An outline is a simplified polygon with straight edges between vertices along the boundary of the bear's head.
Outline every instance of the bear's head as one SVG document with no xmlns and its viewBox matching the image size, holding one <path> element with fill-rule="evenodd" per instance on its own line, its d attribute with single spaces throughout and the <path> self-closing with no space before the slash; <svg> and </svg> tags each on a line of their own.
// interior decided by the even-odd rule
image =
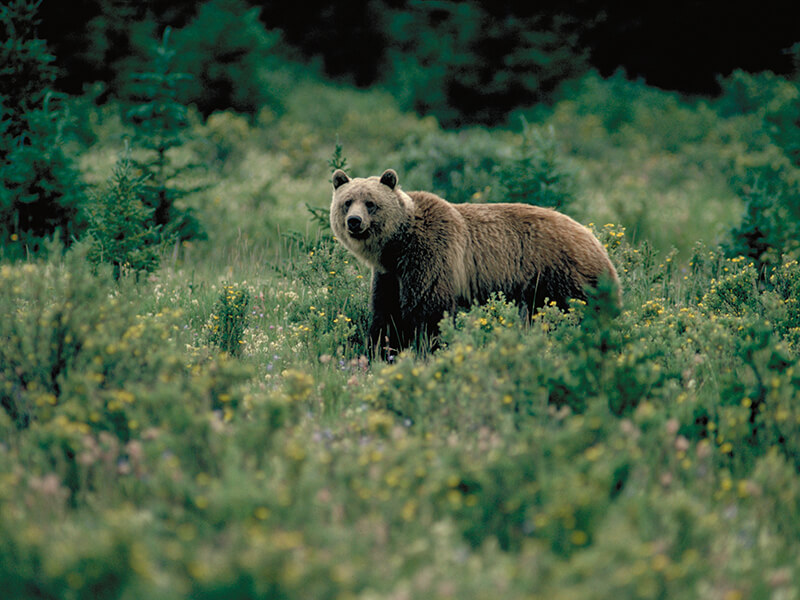
<svg viewBox="0 0 800 600">
<path fill-rule="evenodd" d="M 334 172 L 332 179 L 334 189 L 330 213 L 331 226 L 334 234 L 352 253 L 373 267 L 380 267 L 380 258 L 384 249 L 410 222 L 413 211 L 413 200 L 399 187 L 397 173 L 391 169 L 386 170 L 380 177 L 358 178 L 350 179 L 345 172 L 340 169 Z"/>
</svg>

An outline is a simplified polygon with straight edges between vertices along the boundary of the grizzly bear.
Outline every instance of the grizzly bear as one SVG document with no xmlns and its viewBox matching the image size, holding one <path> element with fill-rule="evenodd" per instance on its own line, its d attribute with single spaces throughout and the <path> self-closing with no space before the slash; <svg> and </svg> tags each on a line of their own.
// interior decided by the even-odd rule
<svg viewBox="0 0 800 600">
<path fill-rule="evenodd" d="M 434 194 L 422 191 L 404 192 L 398 184 L 398 174 L 390 168 L 379 177 L 351 178 L 339 168 L 332 175 L 333 193 L 330 216 L 333 233 L 346 248 L 372 269 L 371 322 L 369 340 L 370 350 L 397 351 L 423 336 L 434 340 L 445 312 L 455 316 L 457 308 L 485 302 L 492 292 L 503 292 L 506 298 L 517 303 L 530 315 L 547 301 L 566 307 L 569 298 L 585 299 L 584 286 L 595 286 L 602 275 L 610 277 L 618 288 L 618 276 L 603 246 L 588 229 L 567 216 L 554 210 L 525 204 L 452 204 Z"/>
</svg>

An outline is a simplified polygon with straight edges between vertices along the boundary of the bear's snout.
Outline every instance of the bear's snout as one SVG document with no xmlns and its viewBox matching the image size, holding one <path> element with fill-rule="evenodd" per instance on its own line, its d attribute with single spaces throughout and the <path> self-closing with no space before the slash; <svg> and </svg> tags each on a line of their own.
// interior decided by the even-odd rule
<svg viewBox="0 0 800 600">
<path fill-rule="evenodd" d="M 351 215 L 346 219 L 347 226 L 350 233 L 359 233 L 362 231 L 362 227 L 363 221 L 361 217 L 356 215 Z"/>
</svg>

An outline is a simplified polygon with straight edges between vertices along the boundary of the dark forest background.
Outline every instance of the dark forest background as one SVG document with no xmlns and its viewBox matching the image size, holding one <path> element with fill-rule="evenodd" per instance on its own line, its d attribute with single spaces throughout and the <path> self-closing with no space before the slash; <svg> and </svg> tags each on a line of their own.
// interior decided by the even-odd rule
<svg viewBox="0 0 800 600">
<path fill-rule="evenodd" d="M 199 72 L 193 61 L 205 63 L 206 86 L 202 98 L 195 99 L 204 114 L 220 109 L 254 110 L 259 94 L 236 94 L 234 81 L 214 80 L 212 63 L 233 65 L 248 55 L 271 55 L 263 60 L 276 60 L 276 55 L 316 68 L 320 74 L 362 87 L 382 84 L 395 92 L 406 107 L 438 116 L 444 125 L 455 126 L 466 122 L 497 123 L 513 108 L 548 100 L 561 82 L 593 68 L 605 77 L 622 68 L 628 77 L 661 88 L 691 94 L 714 95 L 720 92 L 719 79 L 737 69 L 788 74 L 793 67 L 789 49 L 799 36 L 789 0 L 752 3 L 730 3 L 683 0 L 667 3 L 524 2 L 423 2 L 412 0 L 353 0 L 345 2 L 306 1 L 300 9 L 278 2 L 258 2 L 251 0 L 218 0 L 208 3 L 180 1 L 86 0 L 67 4 L 53 0 L 41 4 L 39 36 L 46 39 L 59 67 L 57 87 L 74 95 L 95 81 L 106 82 L 105 94 L 117 95 L 127 73 L 146 59 L 149 45 L 167 25 L 176 28 L 182 66 L 189 72 Z M 250 25 L 242 28 L 234 17 L 252 10 Z"/>
</svg>

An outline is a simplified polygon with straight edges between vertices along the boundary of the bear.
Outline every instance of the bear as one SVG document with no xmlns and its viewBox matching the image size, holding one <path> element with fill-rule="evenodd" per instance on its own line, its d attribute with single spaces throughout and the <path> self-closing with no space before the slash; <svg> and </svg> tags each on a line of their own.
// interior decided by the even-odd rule
<svg viewBox="0 0 800 600">
<path fill-rule="evenodd" d="M 547 208 L 518 203 L 453 204 L 430 192 L 420 191 L 405 192 L 399 186 L 397 172 L 389 168 L 379 177 L 351 178 L 340 168 L 332 175 L 333 193 L 330 209 L 330 224 L 336 240 L 372 270 L 370 306 L 372 315 L 368 336 L 370 352 L 389 356 L 417 341 L 435 341 L 439 323 L 446 313 L 455 316 L 458 308 L 467 308 L 474 303 L 484 303 L 493 292 L 502 292 L 508 300 L 517 303 L 524 314 L 531 316 L 548 301 L 567 309 L 569 298 L 586 299 L 585 286 L 595 286 L 603 275 L 612 280 L 620 300 L 618 275 L 604 247 L 588 229 L 563 213 Z"/>
</svg>

